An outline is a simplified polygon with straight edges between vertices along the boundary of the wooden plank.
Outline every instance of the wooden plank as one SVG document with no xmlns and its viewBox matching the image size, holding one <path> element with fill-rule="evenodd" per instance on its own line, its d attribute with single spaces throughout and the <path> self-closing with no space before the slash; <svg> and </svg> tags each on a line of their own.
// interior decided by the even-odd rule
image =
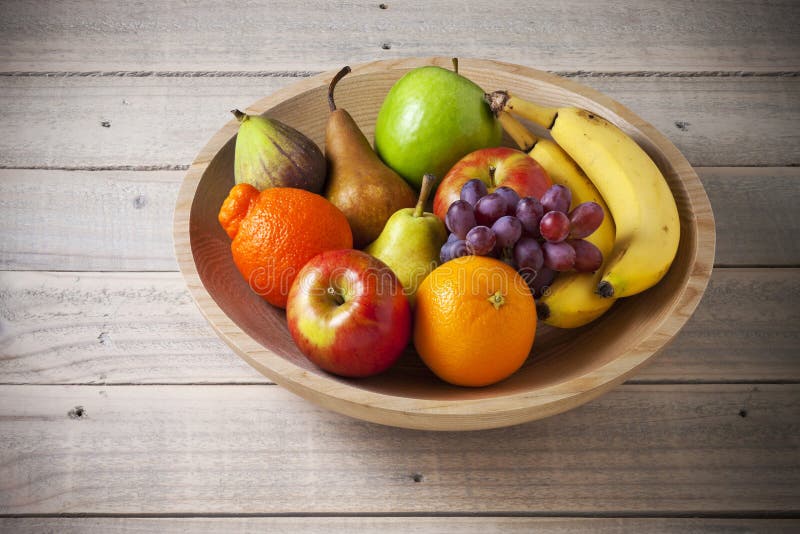
<svg viewBox="0 0 800 534">
<path fill-rule="evenodd" d="M 531 6 L 522 0 L 494 6 L 450 0 L 439 2 L 408 1 L 383 3 L 387 9 L 379 9 L 380 2 L 264 1 L 232 5 L 222 9 L 208 0 L 186 4 L 163 2 L 114 6 L 105 3 L 73 0 L 47 5 L 47 10 L 32 2 L 6 3 L 0 25 L 0 68 L 4 71 L 187 71 L 325 70 L 344 62 L 441 54 L 504 60 L 554 70 L 672 71 L 676 70 L 781 71 L 800 69 L 798 26 L 800 14 L 794 2 L 773 3 L 768 7 L 754 0 L 736 2 L 683 0 L 666 6 L 658 0 L 624 1 L 568 0 Z"/>
<path fill-rule="evenodd" d="M 703 299 L 692 317 L 676 337 L 650 365 L 633 379 L 640 381 L 795 381 L 800 380 L 800 360 L 797 348 L 800 344 L 800 311 L 797 306 L 800 301 L 800 269 L 715 269 Z"/>
<path fill-rule="evenodd" d="M 800 208 L 800 168 L 696 168 L 706 190 L 713 209 L 717 235 L 715 264 L 731 266 L 748 265 L 800 265 Z"/>
<path fill-rule="evenodd" d="M 0 121 L 5 125 L 0 140 L 0 166 L 25 167 L 59 166 L 74 167 L 166 167 L 189 164 L 215 131 L 232 119 L 231 109 L 248 105 L 298 78 L 165 78 L 87 77 L 73 78 L 2 77 L 0 81 Z M 44 106 L 41 117 L 30 116 L 37 105 Z"/>
<path fill-rule="evenodd" d="M 449 534 L 455 531 L 466 534 L 506 533 L 515 534 L 538 532 L 549 534 L 570 534 L 590 532 L 598 534 L 618 534 L 622 532 L 645 532 L 651 534 L 697 534 L 733 532 L 742 533 L 793 533 L 800 529 L 800 521 L 787 519 L 628 518 L 554 518 L 532 517 L 366 517 L 256 517 L 234 518 L 124 518 L 109 517 L 93 518 L 0 518 L 0 530 L 22 534 L 30 532 L 57 532 L 61 534 L 84 534 L 116 532 L 133 533 L 145 532 L 176 533 L 197 532 L 227 534 L 234 532 L 245 534 L 271 532 L 346 534 L 360 531 L 405 534 L 410 533 Z"/>
<path fill-rule="evenodd" d="M 625 513 L 744 514 L 797 513 L 800 496 L 800 385 L 623 386 L 588 404 L 559 416 L 524 425 L 484 432 L 448 433 L 414 431 L 374 425 L 322 410 L 276 386 L 0 386 L 0 514 L 92 513 L 131 514 L 350 513 L 532 514 Z"/>
<path fill-rule="evenodd" d="M 180 182 L 184 173 L 180 171 L 156 171 L 150 172 L 116 171 L 0 170 L 0 226 L 3 230 L 0 240 L 0 269 L 106 270 L 177 270 L 172 243 L 172 218 Z"/>
<path fill-rule="evenodd" d="M 117 271 L 176 270 L 172 240 L 172 217 L 179 184 L 184 175 L 184 171 L 80 171 L 0 169 L 0 268 L 8 270 L 112 270 Z M 786 168 L 697 168 L 709 196 L 714 212 L 717 233 L 716 264 L 730 266 L 800 266 L 800 216 L 797 208 L 800 203 L 800 167 Z"/>
<path fill-rule="evenodd" d="M 227 348 L 201 316 L 178 273 L 127 274 L 109 273 L 7 273 L 0 273 L 0 369 L 0 382 L 29 383 L 207 383 L 268 382 L 265 378 Z"/>
<path fill-rule="evenodd" d="M 212 135 L 230 119 L 229 109 L 246 106 L 298 78 L 250 77 L 217 78 L 149 77 L 0 77 L 0 122 L 5 126 L 0 134 L 0 167 L 166 167 L 189 164 Z M 800 121 L 800 78 L 726 77 L 654 78 L 578 76 L 577 81 L 601 91 L 625 105 L 669 137 L 694 166 L 791 166 L 800 164 L 800 135 L 795 125 Z"/>
<path fill-rule="evenodd" d="M 0 384 L 26 384 L 269 383 L 266 379 L 238 358 L 219 340 L 200 314 L 177 273 L 74 273 L 0 272 Z M 800 340 L 800 318 L 799 269 L 715 269 L 707 291 L 696 312 L 676 338 L 653 362 L 632 378 L 639 382 L 733 382 L 800 381 L 800 359 L 796 358 Z"/>
</svg>

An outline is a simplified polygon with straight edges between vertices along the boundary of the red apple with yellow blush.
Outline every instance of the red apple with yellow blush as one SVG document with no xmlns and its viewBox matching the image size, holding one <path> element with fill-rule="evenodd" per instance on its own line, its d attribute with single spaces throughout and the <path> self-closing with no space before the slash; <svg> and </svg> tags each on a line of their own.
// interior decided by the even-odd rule
<svg viewBox="0 0 800 534">
<path fill-rule="evenodd" d="M 466 155 L 451 168 L 442 180 L 436 192 L 433 203 L 433 213 L 444 221 L 448 208 L 454 201 L 459 200 L 462 186 L 471 179 L 480 179 L 486 186 L 489 194 L 502 186 L 510 187 L 521 197 L 532 196 L 539 199 L 552 184 L 550 177 L 537 161 L 524 152 L 508 147 L 497 147 L 477 150 Z"/>
<path fill-rule="evenodd" d="M 324 252 L 311 259 L 299 272 L 289 291 L 286 313 L 289 331 L 299 349 L 317 366 L 333 374 L 348 377 L 367 377 L 386 371 L 399 357 L 409 342 L 411 331 L 411 310 L 401 282 L 387 265 L 370 255 L 358 250 L 346 249 Z"/>
</svg>

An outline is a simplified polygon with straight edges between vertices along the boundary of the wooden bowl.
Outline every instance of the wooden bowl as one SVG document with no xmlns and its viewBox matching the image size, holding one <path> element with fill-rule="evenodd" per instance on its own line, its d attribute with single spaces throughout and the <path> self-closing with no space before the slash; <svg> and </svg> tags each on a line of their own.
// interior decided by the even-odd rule
<svg viewBox="0 0 800 534">
<path fill-rule="evenodd" d="M 582 404 L 622 382 L 664 347 L 691 316 L 704 291 L 712 269 L 715 243 L 714 221 L 708 198 L 695 172 L 674 145 L 647 123 L 615 101 L 585 86 L 530 68 L 492 61 L 461 59 L 459 71 L 486 90 L 507 89 L 546 105 L 573 105 L 593 111 L 618 125 L 640 143 L 663 171 L 675 196 L 681 218 L 681 239 L 677 256 L 667 276 L 655 287 L 639 295 L 618 301 L 605 316 L 578 330 L 561 330 L 540 325 L 531 356 L 521 369 L 505 381 L 483 388 L 455 388 L 437 379 L 410 348 L 389 372 L 367 379 L 343 379 L 319 370 L 298 351 L 288 332 L 284 312 L 272 307 L 251 291 L 231 260 L 230 241 L 217 221 L 217 213 L 233 182 L 234 145 L 238 124 L 234 119 L 217 132 L 191 165 L 181 186 L 175 211 L 174 240 L 179 267 L 198 306 L 220 337 L 241 357 L 274 382 L 319 405 L 353 417 L 393 426 L 440 430 L 465 430 L 507 426 L 553 415 Z M 451 68 L 450 58 L 419 58 L 359 64 L 336 88 L 337 105 L 349 111 L 370 140 L 378 110 L 391 85 L 411 68 L 433 64 Z M 335 71 L 305 79 L 256 102 L 247 111 L 252 114 L 264 112 L 302 131 L 322 147 L 327 116 L 326 88 Z"/>
</svg>

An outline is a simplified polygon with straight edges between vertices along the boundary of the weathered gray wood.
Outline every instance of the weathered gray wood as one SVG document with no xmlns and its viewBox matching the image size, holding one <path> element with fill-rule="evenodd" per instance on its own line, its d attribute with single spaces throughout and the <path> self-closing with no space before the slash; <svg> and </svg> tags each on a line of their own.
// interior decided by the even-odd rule
<svg viewBox="0 0 800 534">
<path fill-rule="evenodd" d="M 60 534 L 84 534 L 116 532 L 133 533 L 157 532 L 166 534 L 196 532 L 227 534 L 231 532 L 261 534 L 266 532 L 348 534 L 355 532 L 374 532 L 406 534 L 449 534 L 453 532 L 483 534 L 511 534 L 537 532 L 548 534 L 570 534 L 590 532 L 598 534 L 619 534 L 623 532 L 640 532 L 652 534 L 767 533 L 793 533 L 800 529 L 800 521 L 775 519 L 627 518 L 560 518 L 526 517 L 366 517 L 270 517 L 212 518 L 0 518 L 0 530 L 22 534 L 30 532 L 56 532 Z"/>
<path fill-rule="evenodd" d="M 229 109 L 244 107 L 298 78 L 73 77 L 0 77 L 0 166 L 13 167 L 165 167 L 189 164 L 209 139 L 230 118 Z M 800 135 L 796 126 L 800 121 L 800 78 L 722 77 L 677 78 L 581 77 L 576 79 L 615 98 L 667 135 L 695 166 L 779 166 L 800 164 Z"/>
<path fill-rule="evenodd" d="M 268 383 L 267 379 L 248 366 L 218 339 L 195 307 L 178 273 L 74 273 L 0 272 L 0 383 L 16 384 Z M 800 340 L 800 295 L 797 283 L 800 269 L 717 269 L 713 274 L 707 291 L 696 312 L 673 342 L 649 365 L 632 378 L 640 382 L 800 381 L 800 359 L 796 358 Z"/>
<path fill-rule="evenodd" d="M 623 386 L 584 406 L 546 420 L 492 431 L 461 433 L 422 432 L 375 425 L 324 411 L 276 386 L 0 386 L 0 514 L 37 513 L 429 513 L 667 513 L 776 513 L 796 510 L 800 498 L 800 385 Z"/>
<path fill-rule="evenodd" d="M 29 383 L 171 383 L 268 382 L 265 378 L 228 349 L 201 316 L 178 273 L 127 274 L 111 273 L 7 273 L 0 273 L 0 374 L 0 382 Z"/>
<path fill-rule="evenodd" d="M 298 78 L 203 78 L 121 77 L 109 78 L 87 77 L 0 77 L 0 121 L 4 126 L 0 139 L 0 165 L 20 167 L 57 167 L 106 166 L 167 167 L 177 165 L 188 165 L 213 134 L 232 118 L 231 109 L 248 105 Z"/>
<path fill-rule="evenodd" d="M 114 270 L 119 271 L 176 270 L 172 240 L 172 217 L 179 183 L 184 176 L 184 171 L 99 171 L 21 170 L 0 170 L 0 268 L 10 270 Z M 717 232 L 716 265 L 747 265 L 800 266 L 800 211 L 800 167 L 788 168 L 697 168 L 713 207 Z"/>
<path fill-rule="evenodd" d="M 732 266 L 749 265 L 800 265 L 800 167 L 787 168 L 697 168 L 698 173 L 709 197 L 714 214 L 717 235 L 715 264 Z"/>
<path fill-rule="evenodd" d="M 765 4 L 753 0 L 736 2 L 683 0 L 666 5 L 661 1 L 575 0 L 533 5 L 523 1 L 468 5 L 456 0 L 440 2 L 406 1 L 385 2 L 382 10 L 377 1 L 339 2 L 278 0 L 220 5 L 207 1 L 178 4 L 167 2 L 121 5 L 73 0 L 55 3 L 5 2 L 0 28 L 1 71 L 188 71 L 324 70 L 344 62 L 441 54 L 504 60 L 553 70 L 676 71 L 783 71 L 800 69 L 798 28 L 800 14 L 794 1 Z"/>
<path fill-rule="evenodd" d="M 133 171 L 102 171 L 0 170 L 0 269 L 102 270 L 177 270 L 172 243 L 172 218 L 180 181 L 184 173 L 180 171 L 137 172 Z"/>
</svg>

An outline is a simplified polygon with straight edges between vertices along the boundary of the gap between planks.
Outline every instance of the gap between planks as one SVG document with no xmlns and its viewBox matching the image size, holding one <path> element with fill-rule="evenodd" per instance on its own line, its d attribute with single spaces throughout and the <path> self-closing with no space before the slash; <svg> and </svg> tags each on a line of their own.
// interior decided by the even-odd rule
<svg viewBox="0 0 800 534">
<path fill-rule="evenodd" d="M 128 77 L 147 78 L 151 77 L 214 78 L 238 77 L 249 78 L 304 78 L 320 74 L 325 71 L 0 71 L 0 77 Z M 767 78 L 782 77 L 795 77 L 800 76 L 800 71 L 734 71 L 730 70 L 708 71 L 608 71 L 574 70 L 570 71 L 546 70 L 548 73 L 567 78 L 579 77 L 620 78 L 681 78 L 704 77 L 762 77 Z"/>
<path fill-rule="evenodd" d="M 604 519 L 687 519 L 700 518 L 705 519 L 786 520 L 800 519 L 800 511 L 775 512 L 751 510 L 742 510 L 734 512 L 719 511 L 699 512 L 668 511 L 662 512 L 627 512 L 623 511 L 593 512 L 549 511 L 532 512 L 518 511 L 496 512 L 312 512 L 238 513 L 61 513 L 38 513 L 0 514 L 0 519 L 45 518 L 112 518 L 131 519 L 190 518 L 207 519 L 264 518 L 448 518 L 493 518 Z"/>
</svg>

